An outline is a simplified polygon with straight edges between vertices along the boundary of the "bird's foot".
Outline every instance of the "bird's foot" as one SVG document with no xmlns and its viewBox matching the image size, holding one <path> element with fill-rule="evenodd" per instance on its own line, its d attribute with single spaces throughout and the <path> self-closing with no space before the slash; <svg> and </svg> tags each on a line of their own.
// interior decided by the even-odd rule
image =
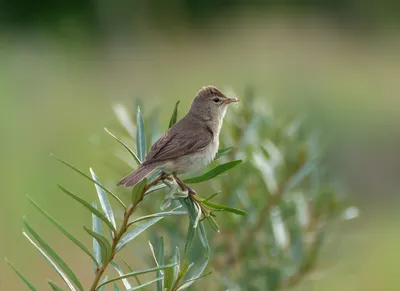
<svg viewBox="0 0 400 291">
<path fill-rule="evenodd" d="M 175 180 L 183 191 L 187 190 L 189 195 L 192 196 L 197 194 L 195 190 L 194 190 L 184 183 L 181 179 L 176 176 L 176 174 L 173 175 Z"/>
<path fill-rule="evenodd" d="M 186 188 L 187 189 L 190 196 L 193 196 L 197 194 L 196 191 L 191 188 L 185 184 Z"/>
</svg>

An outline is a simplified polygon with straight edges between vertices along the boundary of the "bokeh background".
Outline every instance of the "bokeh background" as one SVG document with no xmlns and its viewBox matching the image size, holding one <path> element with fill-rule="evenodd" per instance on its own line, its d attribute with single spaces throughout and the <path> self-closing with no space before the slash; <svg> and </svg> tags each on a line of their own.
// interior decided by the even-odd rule
<svg viewBox="0 0 400 291">
<path fill-rule="evenodd" d="M 105 164 L 95 145 L 99 137 L 104 135 L 103 128 L 116 120 L 111 105 L 117 101 L 133 106 L 139 97 L 146 111 L 159 106 L 161 121 L 167 122 L 176 100 L 181 100 L 181 110 L 185 112 L 198 88 L 209 84 L 232 89 L 240 96 L 249 85 L 279 111 L 297 116 L 306 116 L 310 125 L 319 131 L 330 145 L 329 166 L 346 187 L 346 192 L 360 211 L 359 218 L 340 224 L 335 231 L 339 243 L 321 255 L 319 272 L 310 278 L 299 290 L 398 290 L 400 283 L 399 225 L 400 119 L 400 1 L 359 1 L 355 0 L 319 1 L 170 0 L 102 1 L 29 1 L 1 0 L 0 5 L 0 230 L 0 257 L 6 256 L 38 285 L 54 273 L 21 235 L 22 215 L 28 215 L 54 245 L 63 245 L 63 238 L 56 236 L 53 228 L 41 220 L 24 197 L 27 193 L 52 213 L 72 231 L 90 222 L 85 212 L 77 212 L 72 219 L 68 219 L 77 206 L 56 191 L 56 181 L 72 186 L 88 199 L 94 192 L 93 186 L 54 162 L 49 156 L 50 151 L 83 169 L 93 166 L 101 175 Z M 25 290 L 20 281 L 5 264 L 0 264 L 0 290 Z M 72 265 L 83 273 L 90 267 L 88 262 L 82 263 L 78 256 L 69 258 Z"/>
</svg>

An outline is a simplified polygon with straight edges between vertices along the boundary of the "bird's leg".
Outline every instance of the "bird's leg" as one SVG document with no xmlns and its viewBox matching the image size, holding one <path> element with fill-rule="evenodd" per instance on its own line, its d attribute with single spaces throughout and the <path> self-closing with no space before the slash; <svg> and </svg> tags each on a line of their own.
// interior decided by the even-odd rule
<svg viewBox="0 0 400 291">
<path fill-rule="evenodd" d="M 169 176 L 165 173 L 167 172 L 161 171 L 159 174 L 160 179 L 163 180 L 167 178 Z"/>
<path fill-rule="evenodd" d="M 173 176 L 176 181 L 183 191 L 184 190 L 188 190 L 190 196 L 191 195 L 196 195 L 196 193 L 193 189 L 188 186 L 179 178 L 179 176 L 178 178 L 176 173 L 173 173 Z"/>
</svg>

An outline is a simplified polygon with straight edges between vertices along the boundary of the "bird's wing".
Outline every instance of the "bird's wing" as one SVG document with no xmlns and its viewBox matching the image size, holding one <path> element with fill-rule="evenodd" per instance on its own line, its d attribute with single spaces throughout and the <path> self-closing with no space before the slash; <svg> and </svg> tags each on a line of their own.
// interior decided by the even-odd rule
<svg viewBox="0 0 400 291">
<path fill-rule="evenodd" d="M 203 126 L 192 124 L 185 124 L 185 126 L 180 126 L 177 124 L 166 132 L 151 148 L 145 159 L 144 163 L 147 164 L 159 161 L 168 160 L 189 154 L 205 148 L 212 141 L 213 137 L 212 131 L 205 126 Z"/>
</svg>

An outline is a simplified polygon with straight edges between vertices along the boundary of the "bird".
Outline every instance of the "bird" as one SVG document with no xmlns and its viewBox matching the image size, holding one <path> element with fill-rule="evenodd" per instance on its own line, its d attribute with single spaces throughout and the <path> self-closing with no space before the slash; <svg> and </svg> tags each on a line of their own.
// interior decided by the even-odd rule
<svg viewBox="0 0 400 291">
<path fill-rule="evenodd" d="M 200 89 L 194 98 L 187 114 L 170 128 L 154 143 L 142 162 L 137 169 L 133 171 L 118 182 L 117 186 L 131 187 L 137 184 L 157 169 L 161 170 L 161 175 L 172 175 L 175 180 L 180 187 L 192 194 L 196 194 L 196 192 L 185 184 L 178 176 L 179 175 L 197 171 L 205 167 L 214 159 L 219 147 L 219 136 L 226 111 L 229 104 L 240 101 L 236 98 L 231 98 L 222 93 L 217 87 L 210 85 Z"/>
</svg>

